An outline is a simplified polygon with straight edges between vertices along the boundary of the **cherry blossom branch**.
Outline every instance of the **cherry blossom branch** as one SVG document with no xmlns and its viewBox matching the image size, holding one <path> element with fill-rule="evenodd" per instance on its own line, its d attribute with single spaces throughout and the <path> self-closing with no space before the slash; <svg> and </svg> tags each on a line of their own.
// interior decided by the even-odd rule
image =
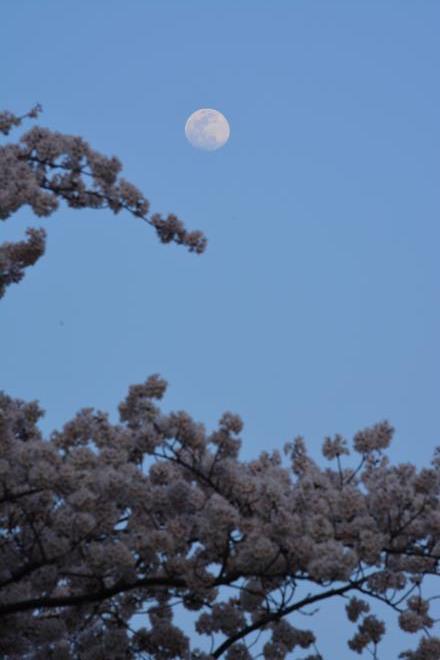
<svg viewBox="0 0 440 660">
<path fill-rule="evenodd" d="M 355 583 L 351 583 L 340 588 L 328 590 L 327 592 L 308 597 L 296 603 L 277 612 L 269 614 L 242 629 L 240 632 L 226 640 L 216 648 L 212 655 L 216 658 L 220 657 L 225 651 L 238 641 L 256 630 L 262 629 L 270 623 L 275 622 L 284 617 L 304 607 L 328 598 L 344 594 L 351 590 L 356 588 L 358 584 L 362 583 L 362 580 Z"/>
</svg>

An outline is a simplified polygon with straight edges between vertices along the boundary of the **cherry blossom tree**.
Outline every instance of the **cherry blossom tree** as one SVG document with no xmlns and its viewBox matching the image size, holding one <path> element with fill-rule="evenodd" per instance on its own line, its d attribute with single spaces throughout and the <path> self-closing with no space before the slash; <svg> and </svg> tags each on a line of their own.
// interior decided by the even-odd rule
<svg viewBox="0 0 440 660">
<path fill-rule="evenodd" d="M 166 658 L 247 660 L 254 658 L 251 642 L 259 632 L 264 636 L 263 658 L 279 660 L 288 657 L 327 658 L 312 630 L 299 626 L 299 614 L 326 601 L 345 602 L 346 616 L 355 625 L 347 646 L 357 655 L 367 650 L 377 659 L 386 624 L 373 612 L 376 602 L 393 609 L 402 632 L 422 633 L 416 649 L 399 654 L 407 660 L 440 659 L 440 637 L 433 635 L 435 622 L 422 586 L 426 576 L 439 576 L 440 544 L 440 448 L 436 449 L 430 467 L 419 470 L 412 464 L 391 465 L 386 453 L 394 431 L 386 420 L 355 434 L 352 445 L 357 460 L 354 468 L 343 465 L 343 458 L 351 453 L 346 440 L 339 436 L 325 438 L 321 451 L 331 467 L 321 468 L 309 456 L 301 436 L 284 446 L 284 452 L 263 453 L 253 461 L 240 460 L 242 422 L 239 417 L 226 411 L 212 432 L 183 412 L 162 413 L 158 403 L 166 392 L 166 382 L 154 374 L 142 384 L 131 386 L 119 408 L 120 422 L 112 425 L 106 413 L 84 408 L 60 430 L 44 438 L 37 424 L 43 413 L 37 402 L 25 402 L 0 393 L 0 656 L 6 660 L 18 658 L 47 659 Z M 71 207 L 125 209 L 153 226 L 162 242 L 174 241 L 200 253 L 206 241 L 199 232 L 188 233 L 176 217 L 147 216 L 149 202 L 130 184 L 119 178 L 120 162 L 97 154 L 81 139 L 34 127 L 16 144 L 0 146 L 0 216 L 5 219 L 26 204 L 39 216 L 52 213 L 62 199 Z M 32 229 L 26 242 L 0 246 L 2 292 L 44 253 L 44 233 Z M 206 638 L 208 651 L 198 648 L 176 619 L 177 609 L 184 608 L 194 617 L 194 633 Z M 0 129 L 5 134 L 24 119 L 6 112 L 0 115 Z M 142 615 L 142 626 L 133 628 L 133 616 Z"/>
</svg>

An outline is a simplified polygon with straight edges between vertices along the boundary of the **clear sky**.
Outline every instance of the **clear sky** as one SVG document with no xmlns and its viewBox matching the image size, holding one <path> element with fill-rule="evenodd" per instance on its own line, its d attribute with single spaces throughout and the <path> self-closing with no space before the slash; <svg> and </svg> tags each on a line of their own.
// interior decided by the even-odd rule
<svg viewBox="0 0 440 660">
<path fill-rule="evenodd" d="M 12 396 L 39 400 L 46 410 L 45 431 L 59 426 L 85 405 L 114 412 L 130 385 L 157 371 L 171 384 L 164 409 L 185 409 L 211 429 L 225 409 L 240 413 L 245 423 L 242 458 L 247 459 L 303 434 L 313 457 L 327 467 L 319 452 L 323 437 L 338 432 L 350 438 L 356 430 L 386 418 L 397 428 L 391 460 L 427 465 L 440 441 L 439 360 L 439 125 L 440 3 L 436 0 L 280 0 L 276 1 L 139 0 L 115 1 L 5 0 L 2 4 L 0 54 L 0 107 L 22 114 L 38 101 L 45 107 L 39 124 L 87 139 L 95 149 L 123 160 L 125 177 L 143 190 L 155 211 L 176 213 L 191 229 L 203 229 L 209 240 L 207 252 L 198 257 L 177 246 L 161 246 L 152 229 L 128 215 L 65 209 L 43 222 L 25 208 L 1 226 L 0 240 L 18 240 L 26 227 L 44 225 L 48 231 L 48 252 L 17 287 L 10 287 L 0 306 L 0 387 Z M 184 127 L 188 116 L 199 107 L 218 108 L 229 120 L 232 135 L 225 147 L 214 152 L 197 151 L 185 140 Z M 325 660 L 349 657 L 345 641 L 355 628 L 324 608 L 314 618 Z M 415 644 L 415 636 L 392 633 L 383 647 L 381 660 Z M 309 616 L 299 625 L 313 625 Z"/>
</svg>

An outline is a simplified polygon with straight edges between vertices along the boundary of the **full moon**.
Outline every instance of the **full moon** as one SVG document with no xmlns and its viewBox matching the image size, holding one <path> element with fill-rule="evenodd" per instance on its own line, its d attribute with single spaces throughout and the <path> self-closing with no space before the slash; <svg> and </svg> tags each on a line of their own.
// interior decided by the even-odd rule
<svg viewBox="0 0 440 660">
<path fill-rule="evenodd" d="M 198 110 L 191 114 L 186 123 L 185 128 L 185 134 L 189 142 L 196 148 L 208 151 L 213 151 L 219 149 L 228 141 L 230 134 L 230 128 L 228 122 L 222 113 L 214 109 L 204 108 Z"/>
</svg>

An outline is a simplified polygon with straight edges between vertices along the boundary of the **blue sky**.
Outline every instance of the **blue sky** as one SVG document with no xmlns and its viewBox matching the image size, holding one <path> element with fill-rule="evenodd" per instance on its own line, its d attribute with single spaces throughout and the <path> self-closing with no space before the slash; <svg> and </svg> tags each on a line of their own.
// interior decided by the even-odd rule
<svg viewBox="0 0 440 660">
<path fill-rule="evenodd" d="M 191 255 L 178 246 L 162 246 L 151 230 L 128 215 L 64 209 L 43 222 L 25 209 L 1 226 L 1 240 L 18 240 L 26 227 L 44 225 L 48 232 L 48 253 L 0 303 L 1 346 L 0 387 L 13 396 L 39 400 L 46 410 L 45 431 L 59 426 L 84 405 L 114 412 L 130 385 L 157 371 L 170 383 L 165 409 L 185 409 L 211 429 L 225 409 L 237 412 L 244 418 L 243 459 L 280 447 L 299 433 L 305 436 L 311 455 L 323 465 L 319 450 L 324 436 L 339 432 L 350 438 L 356 430 L 386 418 L 397 428 L 390 456 L 395 461 L 427 465 L 439 443 L 439 212 L 440 94 L 438 85 L 440 4 L 436 0 L 340 1 L 197 1 L 145 0 L 62 3 L 57 0 L 6 0 L 2 8 L 1 73 L 1 106 L 20 114 L 39 101 L 45 109 L 39 123 L 55 130 L 83 136 L 99 151 L 122 159 L 125 177 L 143 190 L 153 211 L 174 212 L 191 228 L 204 230 L 210 243 L 204 256 Z M 227 146 L 215 152 L 196 151 L 185 140 L 184 125 L 189 115 L 199 107 L 215 107 L 228 118 L 232 134 Z M 317 626 L 326 658 L 348 657 L 345 641 L 352 628 L 341 621 L 341 639 L 336 637 L 328 615 Z M 416 640 L 401 633 L 382 646 L 385 659 Z"/>
</svg>

